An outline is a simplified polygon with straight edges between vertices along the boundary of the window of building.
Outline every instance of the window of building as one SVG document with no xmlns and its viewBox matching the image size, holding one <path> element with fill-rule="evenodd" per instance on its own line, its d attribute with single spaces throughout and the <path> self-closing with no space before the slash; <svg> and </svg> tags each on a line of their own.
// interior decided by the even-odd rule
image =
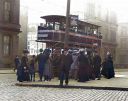
<svg viewBox="0 0 128 101">
<path fill-rule="evenodd" d="M 112 30 L 110 30 L 110 41 L 112 42 L 116 42 L 116 29 Z"/>
<path fill-rule="evenodd" d="M 119 60 L 121 64 L 127 64 L 128 60 L 127 62 L 128 58 L 128 55 L 126 53 L 125 55 L 121 54 L 122 55 L 118 55 L 120 56 Z"/>
<path fill-rule="evenodd" d="M 11 18 L 11 3 L 9 1 L 5 1 L 4 4 L 4 19 L 6 22 L 10 22 Z"/>
<path fill-rule="evenodd" d="M 7 36 L 7 35 L 3 37 L 3 52 L 4 56 L 8 56 L 10 52 L 10 36 Z"/>
<path fill-rule="evenodd" d="M 127 44 L 127 38 L 122 38 L 120 42 L 121 42 L 121 48 L 125 48 L 126 50 Z"/>
</svg>

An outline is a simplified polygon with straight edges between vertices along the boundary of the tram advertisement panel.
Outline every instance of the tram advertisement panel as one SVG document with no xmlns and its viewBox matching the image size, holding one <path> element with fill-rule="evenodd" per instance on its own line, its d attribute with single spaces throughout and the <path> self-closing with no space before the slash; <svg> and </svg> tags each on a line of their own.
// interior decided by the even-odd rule
<svg viewBox="0 0 128 101">
<path fill-rule="evenodd" d="M 37 40 L 41 40 L 45 39 L 49 37 L 48 32 L 48 31 L 43 29 L 45 28 L 41 26 L 38 26 L 38 27 Z"/>
</svg>

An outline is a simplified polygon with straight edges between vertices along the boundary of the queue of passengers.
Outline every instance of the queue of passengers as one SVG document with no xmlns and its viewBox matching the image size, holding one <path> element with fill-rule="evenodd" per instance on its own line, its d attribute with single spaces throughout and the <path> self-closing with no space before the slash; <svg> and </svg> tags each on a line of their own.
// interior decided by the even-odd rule
<svg viewBox="0 0 128 101">
<path fill-rule="evenodd" d="M 51 55 L 51 50 L 49 49 L 45 49 L 44 52 L 41 48 L 40 50 L 40 54 L 36 56 L 34 54 L 29 60 L 28 57 L 28 50 L 24 50 L 23 53 L 23 55 L 21 59 L 20 60 L 18 56 L 16 56 L 15 61 L 15 63 L 17 71 L 17 79 L 19 82 L 28 81 L 35 81 L 35 71 L 36 73 L 35 67 L 35 63 L 38 62 L 38 67 L 39 81 L 49 81 L 55 76 L 54 74 L 54 70 L 52 69 L 56 68 L 57 72 L 57 75 L 60 81 L 60 86 L 63 86 L 64 79 L 65 81 L 65 85 L 68 85 L 69 81 L 69 77 L 70 78 L 77 80 L 79 82 L 85 82 L 91 80 L 96 80 L 94 79 L 100 80 L 102 74 L 105 78 L 109 79 L 114 77 L 115 75 L 113 64 L 113 62 L 111 54 L 108 52 L 103 62 L 101 64 L 101 58 L 100 56 L 96 51 L 93 56 L 91 52 L 87 52 L 83 49 L 80 49 L 79 52 L 73 52 L 70 50 L 63 50 L 61 54 L 57 54 Z"/>
</svg>

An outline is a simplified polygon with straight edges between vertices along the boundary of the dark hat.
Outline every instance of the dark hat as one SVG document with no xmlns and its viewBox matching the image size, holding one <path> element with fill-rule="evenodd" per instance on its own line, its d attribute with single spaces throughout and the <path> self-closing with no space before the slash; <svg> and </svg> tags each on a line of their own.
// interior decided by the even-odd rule
<svg viewBox="0 0 128 101">
<path fill-rule="evenodd" d="M 41 52 L 43 52 L 43 49 L 38 50 Z"/>
</svg>

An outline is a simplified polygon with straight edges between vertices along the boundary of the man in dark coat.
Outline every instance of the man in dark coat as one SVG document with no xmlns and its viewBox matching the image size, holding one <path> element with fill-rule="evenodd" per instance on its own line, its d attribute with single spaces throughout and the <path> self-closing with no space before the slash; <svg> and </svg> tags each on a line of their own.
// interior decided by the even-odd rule
<svg viewBox="0 0 128 101">
<path fill-rule="evenodd" d="M 61 62 L 60 57 L 61 54 L 59 50 L 55 50 L 52 55 L 52 64 L 54 71 L 54 76 L 60 78 L 60 60 Z"/>
<path fill-rule="evenodd" d="M 40 49 L 40 54 L 37 56 L 36 61 L 38 61 L 38 68 L 39 76 L 40 80 L 38 81 L 42 81 L 44 71 L 44 67 L 46 62 L 46 56 L 44 54 L 43 52 L 42 54 L 43 50 L 44 49 Z"/>
<path fill-rule="evenodd" d="M 94 57 L 93 58 L 93 65 L 94 69 L 95 77 L 99 79 L 97 80 L 100 80 L 101 74 L 100 69 L 101 71 L 101 59 L 100 55 L 96 52 Z"/>
<path fill-rule="evenodd" d="M 87 56 L 89 63 L 89 78 L 90 80 L 94 80 L 95 79 L 95 75 L 93 65 L 93 55 L 91 51 L 87 51 Z"/>
<path fill-rule="evenodd" d="M 60 75 L 60 86 L 63 86 L 63 82 L 65 77 L 65 84 L 68 85 L 69 80 L 68 82 L 69 76 L 69 72 L 71 65 L 73 61 L 71 53 L 71 51 L 68 51 L 68 55 L 67 52 L 65 49 L 63 56 L 62 54 L 60 59 L 61 59 Z"/>
</svg>

